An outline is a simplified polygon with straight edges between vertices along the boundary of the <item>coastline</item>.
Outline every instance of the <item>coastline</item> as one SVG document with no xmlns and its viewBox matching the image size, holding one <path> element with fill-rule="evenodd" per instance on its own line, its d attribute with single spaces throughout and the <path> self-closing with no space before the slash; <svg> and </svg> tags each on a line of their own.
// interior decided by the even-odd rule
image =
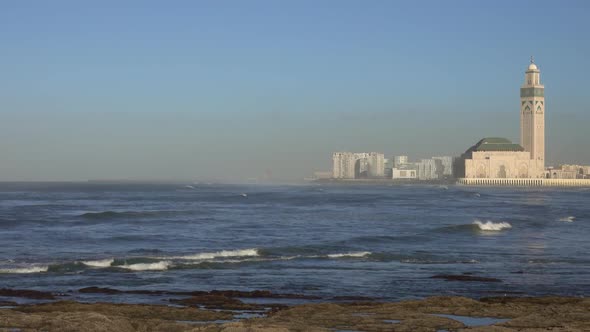
<svg viewBox="0 0 590 332">
<path fill-rule="evenodd" d="M 407 179 L 331 179 L 318 179 L 310 181 L 308 183 L 315 184 L 348 185 L 392 185 L 396 186 L 413 185 L 453 185 L 457 184 L 457 179 L 426 180 Z"/>
<path fill-rule="evenodd" d="M 118 332 L 141 331 L 416 331 L 590 331 L 590 299 L 584 298 L 549 296 L 545 297 L 515 297 L 505 296 L 474 299 L 456 296 L 435 296 L 422 299 L 391 302 L 382 302 L 377 299 L 348 297 L 336 297 L 328 300 L 297 294 L 280 294 L 267 291 L 199 291 L 182 293 L 166 291 L 125 291 L 107 288 L 89 287 L 78 291 L 111 295 L 113 302 L 84 303 L 67 300 L 67 295 L 27 290 L 2 289 L 3 295 L 47 301 L 43 303 L 21 304 L 8 301 L 0 301 L 0 331 L 109 331 Z M 161 304 L 143 304 L 117 303 L 117 297 L 128 293 L 170 297 Z M 303 304 L 287 305 L 279 303 L 283 299 L 307 300 Z"/>
</svg>

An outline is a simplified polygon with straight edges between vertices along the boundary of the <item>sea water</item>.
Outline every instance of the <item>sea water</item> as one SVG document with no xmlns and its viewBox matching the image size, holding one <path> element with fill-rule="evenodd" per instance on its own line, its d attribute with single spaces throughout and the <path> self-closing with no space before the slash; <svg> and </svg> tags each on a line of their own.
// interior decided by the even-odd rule
<svg viewBox="0 0 590 332">
<path fill-rule="evenodd" d="M 473 297 L 515 295 L 560 295 L 581 296 L 590 294 L 590 191 L 582 189 L 523 189 L 450 186 L 444 190 L 437 186 L 250 185 L 180 184 L 26 184 L 0 183 L 0 287 L 44 290 L 67 293 L 74 299 L 86 296 L 101 301 L 101 294 L 86 295 L 75 293 L 78 288 L 93 286 L 132 290 L 142 289 L 183 291 L 223 289 L 256 290 L 313 295 L 328 299 L 339 296 L 363 296 L 391 300 L 439 295 L 457 295 Z M 501 279 L 502 282 L 453 281 L 429 278 L 438 274 L 464 274 Z"/>
</svg>

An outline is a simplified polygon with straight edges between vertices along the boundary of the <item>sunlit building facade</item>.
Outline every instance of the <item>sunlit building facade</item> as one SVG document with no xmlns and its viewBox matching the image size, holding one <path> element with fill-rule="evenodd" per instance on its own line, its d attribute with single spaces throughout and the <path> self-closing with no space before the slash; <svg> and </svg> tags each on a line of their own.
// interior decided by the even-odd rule
<svg viewBox="0 0 590 332">
<path fill-rule="evenodd" d="M 540 81 L 540 71 L 532 59 L 525 73 L 525 81 L 520 90 L 520 118 L 521 144 L 516 144 L 507 139 L 498 137 L 484 138 L 466 151 L 460 158 L 460 165 L 456 169 L 458 177 L 465 178 L 545 178 L 545 110 L 544 87 Z"/>
</svg>

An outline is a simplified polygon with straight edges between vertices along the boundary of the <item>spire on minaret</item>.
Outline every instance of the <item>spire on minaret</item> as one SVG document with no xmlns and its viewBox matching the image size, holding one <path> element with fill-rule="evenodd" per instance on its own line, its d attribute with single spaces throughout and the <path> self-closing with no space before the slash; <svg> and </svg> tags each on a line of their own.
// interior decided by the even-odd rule
<svg viewBox="0 0 590 332">
<path fill-rule="evenodd" d="M 534 58 L 531 54 L 530 61 L 530 63 L 528 67 L 528 71 L 526 72 L 534 71 L 538 71 L 538 68 L 534 62 Z"/>
</svg>

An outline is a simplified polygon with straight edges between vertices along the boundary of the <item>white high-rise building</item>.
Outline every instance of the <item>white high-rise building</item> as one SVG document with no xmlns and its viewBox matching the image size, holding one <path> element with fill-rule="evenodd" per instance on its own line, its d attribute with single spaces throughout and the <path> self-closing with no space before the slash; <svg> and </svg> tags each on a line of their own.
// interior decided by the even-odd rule
<svg viewBox="0 0 590 332">
<path fill-rule="evenodd" d="M 422 159 L 421 161 L 417 163 L 418 169 L 418 179 L 421 180 L 433 180 L 438 179 L 437 168 L 437 161 L 434 159 Z"/>
<path fill-rule="evenodd" d="M 338 179 L 350 179 L 366 177 L 373 178 L 384 176 L 384 154 L 375 152 L 365 153 L 339 152 L 335 152 L 333 155 L 333 178 Z"/>
<path fill-rule="evenodd" d="M 453 174 L 453 158 L 449 156 L 436 156 L 431 158 L 435 160 L 439 160 L 442 165 L 442 170 L 438 173 L 444 177 L 451 177 Z"/>
<path fill-rule="evenodd" d="M 377 178 L 379 177 L 383 177 L 384 175 L 385 165 L 385 161 L 384 154 L 375 152 L 370 152 L 368 157 L 369 165 L 369 171 L 368 173 L 369 177 Z"/>
<path fill-rule="evenodd" d="M 399 167 L 408 164 L 408 156 L 403 156 L 404 155 L 400 156 L 395 156 L 394 159 L 394 168 L 401 168 Z"/>
<path fill-rule="evenodd" d="M 355 154 L 350 152 L 334 152 L 333 155 L 333 178 L 338 179 L 355 179 L 355 167 L 356 161 Z"/>
</svg>

